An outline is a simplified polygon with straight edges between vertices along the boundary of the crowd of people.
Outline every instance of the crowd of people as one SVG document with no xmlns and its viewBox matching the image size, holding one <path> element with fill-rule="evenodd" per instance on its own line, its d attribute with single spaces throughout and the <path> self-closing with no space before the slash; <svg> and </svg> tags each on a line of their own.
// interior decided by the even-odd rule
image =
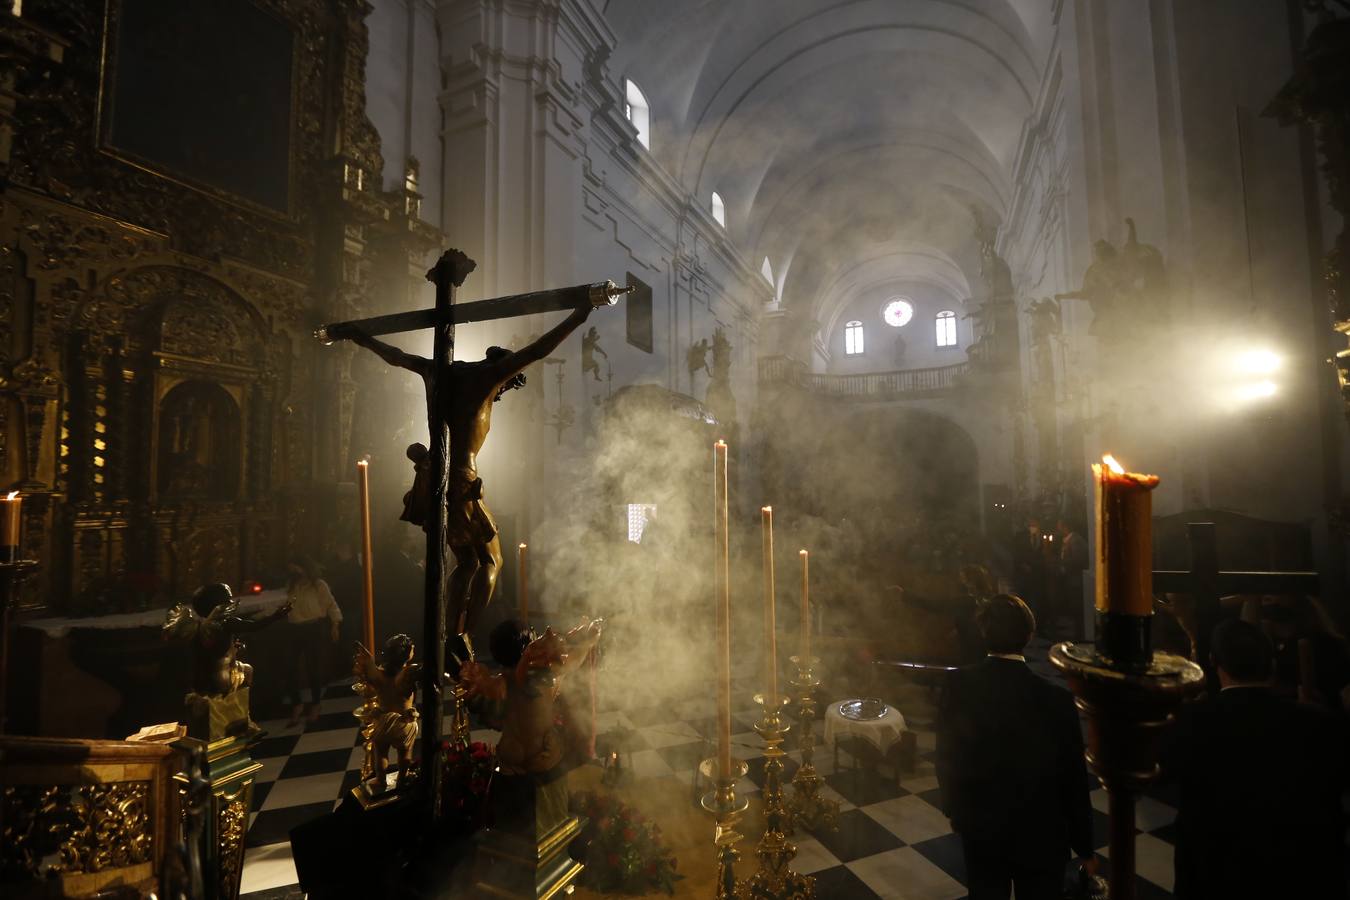
<svg viewBox="0 0 1350 900">
<path fill-rule="evenodd" d="M 1070 694 L 1027 667 L 1024 653 L 1035 636 L 1079 638 L 1088 551 L 1082 530 L 1064 519 L 1047 532 L 1033 519 L 1009 539 L 973 547 L 935 536 L 911 568 L 934 576 L 926 584 L 950 584 L 946 590 L 900 591 L 902 598 L 950 615 L 962 665 L 944 685 L 938 714 L 937 774 L 944 807 L 962 841 L 971 900 L 1061 898 L 1068 878 L 1086 879 L 1098 869 L 1094 850 L 1106 837 L 1094 832 L 1081 723 Z M 1179 808 L 1175 831 L 1175 893 L 1181 900 L 1286 897 L 1347 898 L 1346 818 L 1342 799 L 1350 785 L 1350 646 L 1314 597 L 1230 598 L 1224 619 L 1206 643 L 1212 685 L 1200 700 L 1187 705 L 1161 747 L 1162 780 L 1175 782 Z M 327 581 L 312 562 L 297 558 L 287 569 L 292 653 L 285 679 L 293 721 L 318 715 L 327 647 L 360 620 L 361 566 L 351 547 L 339 547 L 326 567 Z M 417 629 L 422 575 L 415 546 L 385 548 L 378 591 L 408 599 L 407 603 L 381 603 L 380 633 Z"/>
<path fill-rule="evenodd" d="M 1161 778 L 1176 784 L 1179 799 L 1175 851 L 1175 894 L 1180 898 L 1347 898 L 1346 796 L 1350 781 L 1350 689 L 1334 675 L 1350 658 L 1344 640 L 1323 621 L 1319 646 L 1329 662 L 1311 690 L 1305 657 L 1301 691 L 1288 684 L 1290 673 L 1281 671 L 1279 648 L 1298 640 L 1296 622 L 1308 627 L 1309 615 L 1268 615 L 1279 608 L 1313 609 L 1312 599 L 1261 598 L 1253 606 L 1268 613 L 1264 620 L 1230 617 L 1216 627 L 1208 646 L 1218 688 L 1185 707 L 1161 747 Z M 1106 836 L 1093 834 L 1089 794 L 1092 787 L 1084 765 L 1082 732 L 1070 694 L 1028 668 L 1023 652 L 1037 630 L 1035 613 L 1020 597 L 1004 593 L 981 600 L 973 621 L 985 658 L 952 674 L 946 685 L 938 718 L 937 773 L 945 809 L 962 841 L 971 900 L 1007 899 L 1015 886 L 1017 900 L 1062 897 L 1070 854 L 1080 860 L 1082 876 L 1096 872 L 1093 850 Z"/>
</svg>

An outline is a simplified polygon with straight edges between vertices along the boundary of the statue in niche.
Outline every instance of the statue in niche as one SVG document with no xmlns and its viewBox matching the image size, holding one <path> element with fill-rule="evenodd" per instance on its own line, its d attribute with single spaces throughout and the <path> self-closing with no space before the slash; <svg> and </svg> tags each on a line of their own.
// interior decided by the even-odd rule
<svg viewBox="0 0 1350 900">
<path fill-rule="evenodd" d="M 697 372 L 702 371 L 710 377 L 712 373 L 709 367 L 708 358 L 711 347 L 706 337 L 691 344 L 686 353 L 686 366 L 692 385 Z"/>
<path fill-rule="evenodd" d="M 1100 337 L 1110 336 L 1114 339 L 1137 332 L 1141 326 L 1153 324 L 1167 314 L 1167 288 L 1165 267 L 1161 253 L 1156 247 L 1138 242 L 1134 220 L 1126 218 L 1127 239 L 1119 249 L 1103 238 L 1094 243 L 1093 260 L 1085 273 L 1082 287 L 1078 290 L 1054 295 L 1056 300 L 1073 299 L 1087 300 L 1093 312 L 1093 321 L 1088 333 Z"/>
<path fill-rule="evenodd" d="M 903 365 L 907 349 L 907 345 L 901 334 L 896 334 L 893 341 L 892 352 L 893 365 L 898 368 Z"/>
<path fill-rule="evenodd" d="M 358 679 L 357 689 L 375 709 L 364 718 L 362 732 L 366 741 L 367 767 L 379 790 L 385 787 L 389 751 L 395 751 L 398 762 L 397 787 L 403 787 L 411 763 L 412 753 L 418 734 L 418 714 L 414 702 L 421 665 L 412 661 L 415 645 L 407 634 L 399 634 L 389 638 L 382 650 L 380 664 L 376 664 L 370 651 L 357 642 L 353 663 L 353 673 Z"/>
<path fill-rule="evenodd" d="M 722 327 L 718 326 L 715 330 L 712 349 L 713 358 L 711 376 L 713 382 L 729 384 L 732 352 L 732 346 Z"/>
<path fill-rule="evenodd" d="M 157 475 L 159 491 L 165 498 L 226 500 L 234 497 L 238 488 L 240 449 L 238 409 L 233 399 L 220 386 L 206 382 L 194 381 L 176 385 L 161 400 Z"/>
<path fill-rule="evenodd" d="M 607 352 L 599 345 L 600 337 L 597 328 L 593 326 L 582 336 L 582 347 L 581 354 L 583 377 L 589 372 L 593 375 L 595 381 L 602 381 L 600 367 L 595 355 L 598 354 L 608 360 Z"/>
<path fill-rule="evenodd" d="M 1006 262 L 995 250 L 996 231 L 987 225 L 979 211 L 972 208 L 972 214 L 975 220 L 975 236 L 979 249 L 980 261 L 980 274 L 987 291 L 986 300 L 991 302 L 1012 301 L 1014 292 L 1010 268 Z"/>
<path fill-rule="evenodd" d="M 711 350 L 712 360 L 710 380 L 705 397 L 705 403 L 717 418 L 721 422 L 734 427 L 736 416 L 736 403 L 731 387 L 731 371 L 733 348 L 722 327 L 718 326 L 714 332 Z"/>
<path fill-rule="evenodd" d="M 1003 368 L 1016 364 L 1018 357 L 1018 326 L 1013 284 L 1010 267 L 995 249 L 995 230 L 987 225 L 978 211 L 973 211 L 975 219 L 975 237 L 979 248 L 981 280 L 984 284 L 986 293 L 983 301 L 963 318 L 975 318 L 976 339 L 966 352 L 972 363 L 980 367 Z"/>
<path fill-rule="evenodd" d="M 1167 314 L 1166 300 L 1167 282 L 1164 262 L 1161 252 L 1154 246 L 1140 243 L 1137 238 L 1136 227 L 1132 218 L 1126 218 L 1127 238 L 1119 253 L 1119 284 L 1127 296 L 1127 303 L 1137 311 L 1152 316 L 1162 316 Z"/>
<path fill-rule="evenodd" d="M 995 251 L 992 238 L 985 238 L 980 244 L 981 270 L 981 277 L 987 288 L 989 302 L 1004 302 L 1012 300 L 1014 292 L 1010 268 L 1004 259 Z"/>
<path fill-rule="evenodd" d="M 1059 302 L 1055 299 L 1047 297 L 1032 300 L 1026 309 L 1030 323 L 1030 338 L 1033 347 L 1048 346 L 1051 340 L 1061 334 L 1061 312 Z"/>
<path fill-rule="evenodd" d="M 1088 333 L 1100 336 L 1114 309 L 1117 295 L 1118 263 L 1115 247 L 1108 240 L 1100 239 L 1093 244 L 1093 261 L 1086 270 L 1080 290 L 1056 294 L 1054 300 L 1077 299 L 1087 300 L 1095 316 Z"/>
<path fill-rule="evenodd" d="M 185 697 L 191 718 L 207 717 L 212 738 L 237 734 L 254 735 L 262 733 L 249 716 L 247 691 L 253 680 L 253 668 L 238 658 L 244 647 L 238 636 L 260 630 L 286 617 L 292 608 L 289 601 L 265 616 L 246 616 L 239 614 L 238 602 L 227 584 L 217 583 L 200 587 L 189 601 L 179 603 L 169 609 L 162 629 L 166 638 L 191 641 L 194 649 L 192 692 Z M 194 733 L 199 730 L 194 720 L 189 727 Z"/>
</svg>

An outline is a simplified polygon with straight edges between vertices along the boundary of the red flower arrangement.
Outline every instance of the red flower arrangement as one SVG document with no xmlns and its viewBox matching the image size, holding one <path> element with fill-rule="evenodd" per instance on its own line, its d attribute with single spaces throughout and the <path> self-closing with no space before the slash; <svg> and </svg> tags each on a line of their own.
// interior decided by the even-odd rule
<svg viewBox="0 0 1350 900">
<path fill-rule="evenodd" d="M 494 749 L 484 742 L 473 742 L 466 747 L 454 745 L 448 741 L 442 743 L 445 765 L 443 782 L 445 809 L 460 811 L 475 818 L 483 811 L 496 765 Z"/>
<path fill-rule="evenodd" d="M 574 811 L 590 819 L 587 830 L 590 841 L 586 855 L 586 868 L 583 878 L 585 884 L 599 891 L 641 894 L 657 888 L 673 895 L 675 882 L 684 876 L 676 874 L 676 859 L 664 842 L 658 826 L 648 822 L 641 813 L 614 798 L 593 792 L 588 792 L 572 799 Z"/>
</svg>

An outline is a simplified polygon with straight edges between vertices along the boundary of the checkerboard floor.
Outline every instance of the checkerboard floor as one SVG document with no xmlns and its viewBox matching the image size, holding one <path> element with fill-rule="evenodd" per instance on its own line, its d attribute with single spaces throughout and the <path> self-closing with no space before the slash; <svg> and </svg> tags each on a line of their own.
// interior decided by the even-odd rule
<svg viewBox="0 0 1350 900">
<path fill-rule="evenodd" d="M 819 900 L 885 898 L 912 900 L 955 900 L 966 896 L 961 846 L 940 806 L 933 761 L 935 742 L 929 695 L 915 687 L 912 696 L 887 698 L 903 711 L 908 727 L 916 733 L 919 756 L 914 772 L 903 772 L 898 786 L 890 766 L 856 765 L 844 749 L 836 754 L 826 747 L 817 747 L 813 763 L 825 779 L 824 794 L 841 804 L 837 831 L 812 834 L 798 831 L 794 870 L 815 876 Z M 254 758 L 261 763 L 247 838 L 242 890 L 246 900 L 276 900 L 299 896 L 287 833 L 292 827 L 334 809 L 340 796 L 356 784 L 362 755 L 353 711 L 359 703 L 347 684 L 327 688 L 319 722 L 287 730 L 284 721 L 263 722 L 270 734 L 254 748 Z M 711 754 L 712 701 L 690 701 L 665 714 L 599 713 L 597 751 L 604 754 L 606 731 L 620 725 L 633 730 L 628 740 L 634 777 L 673 777 L 691 785 L 697 761 Z M 1172 896 L 1174 807 L 1165 789 L 1140 799 L 1137 812 L 1137 896 L 1142 900 Z M 733 752 L 747 759 L 750 768 L 737 793 L 758 793 L 763 782 L 762 742 L 751 726 L 757 711 L 744 707 L 733 714 Z M 1105 860 L 1107 796 L 1100 789 L 1092 794 L 1098 851 Z M 1028 649 L 1029 663 L 1046 677 L 1055 678 L 1042 645 Z M 800 751 L 792 751 L 785 760 L 785 778 L 790 778 L 800 761 Z M 474 739 L 495 742 L 497 732 L 474 732 Z M 753 686 L 744 684 L 732 696 L 750 697 Z"/>
</svg>

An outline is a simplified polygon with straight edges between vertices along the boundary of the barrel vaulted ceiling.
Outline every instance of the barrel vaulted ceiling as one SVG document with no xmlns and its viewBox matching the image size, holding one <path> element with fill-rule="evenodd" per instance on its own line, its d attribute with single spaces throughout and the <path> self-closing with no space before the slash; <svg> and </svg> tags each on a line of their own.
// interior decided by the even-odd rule
<svg viewBox="0 0 1350 900">
<path fill-rule="evenodd" d="M 1001 220 L 1011 195 L 1010 171 L 1023 123 L 1031 112 L 1050 29 L 1052 0 L 609 0 L 604 12 L 620 39 L 610 70 L 639 84 L 652 108 L 652 151 L 686 188 L 707 202 L 714 189 L 725 199 L 730 237 L 749 257 L 771 259 L 785 309 L 806 313 L 821 328 L 858 292 L 900 280 L 929 282 L 960 300 L 968 297 L 979 267 L 973 238 L 974 214 L 994 225 Z"/>
</svg>

